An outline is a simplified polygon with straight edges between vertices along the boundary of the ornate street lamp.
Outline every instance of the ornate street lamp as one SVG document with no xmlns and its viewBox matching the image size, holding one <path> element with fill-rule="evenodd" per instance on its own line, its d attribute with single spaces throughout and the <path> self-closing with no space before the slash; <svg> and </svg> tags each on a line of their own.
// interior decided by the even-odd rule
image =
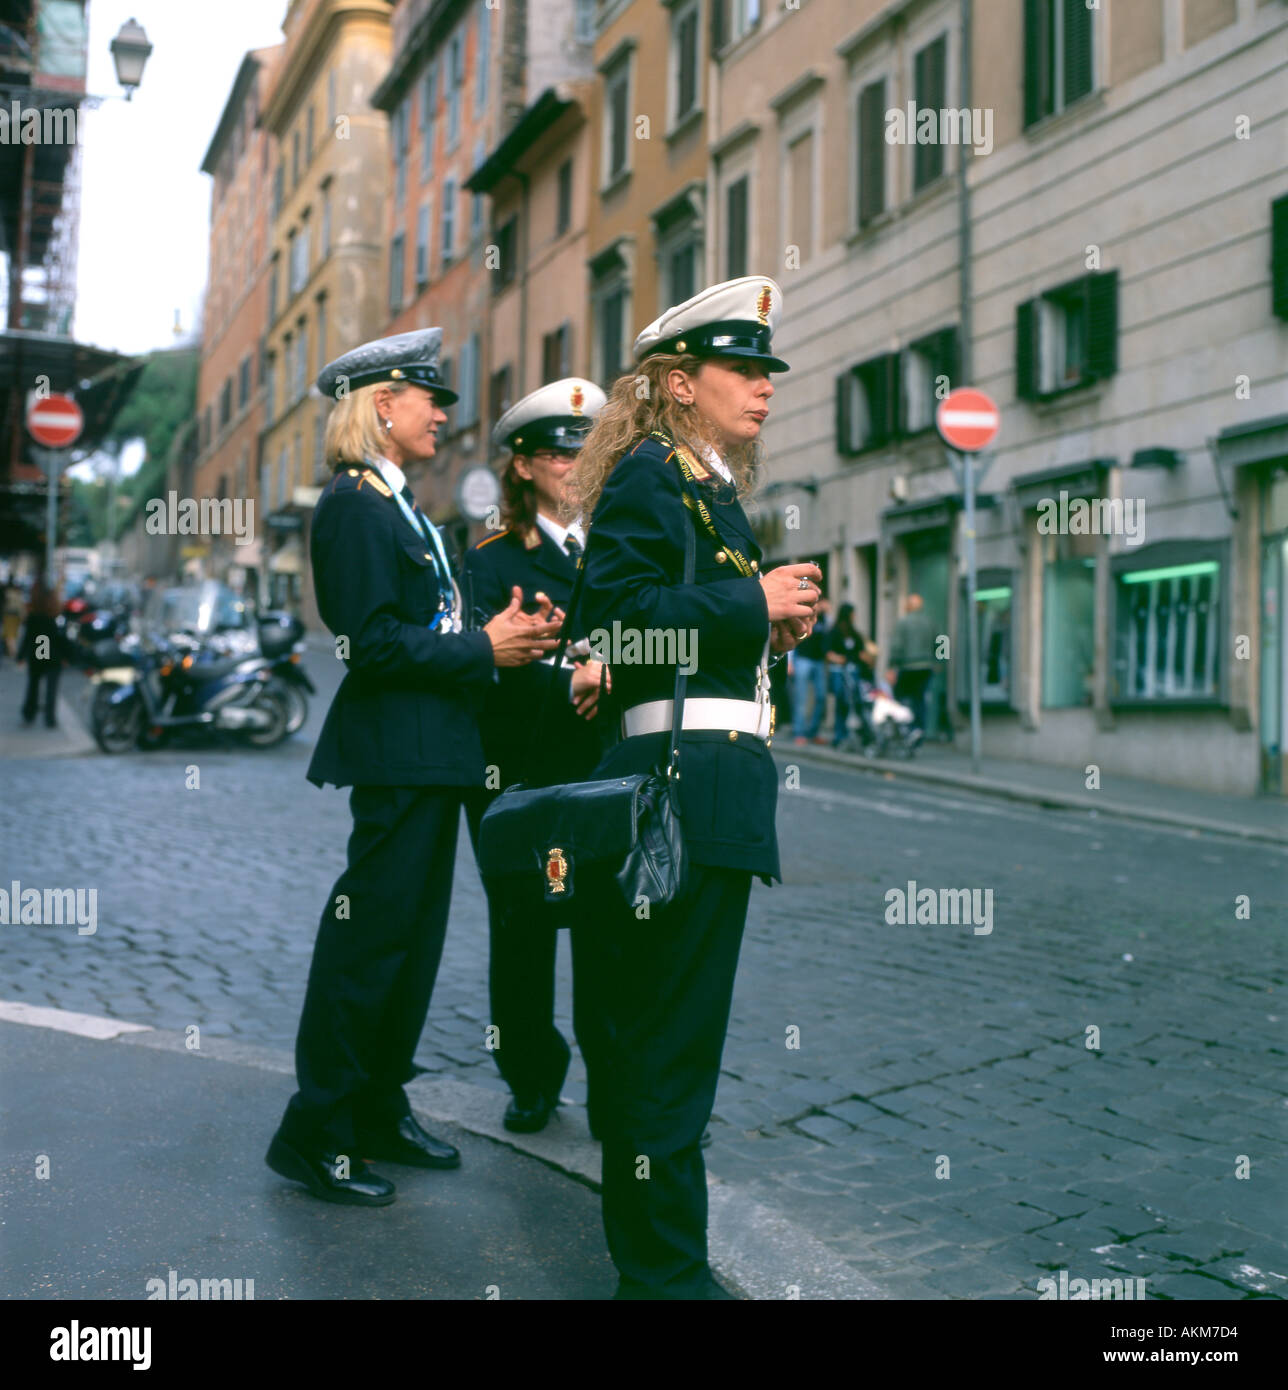
<svg viewBox="0 0 1288 1390">
<path fill-rule="evenodd" d="M 126 91 L 126 100 L 131 100 L 134 91 L 140 84 L 146 62 L 153 49 L 143 28 L 132 17 L 122 27 L 110 45 L 118 81 Z"/>
</svg>

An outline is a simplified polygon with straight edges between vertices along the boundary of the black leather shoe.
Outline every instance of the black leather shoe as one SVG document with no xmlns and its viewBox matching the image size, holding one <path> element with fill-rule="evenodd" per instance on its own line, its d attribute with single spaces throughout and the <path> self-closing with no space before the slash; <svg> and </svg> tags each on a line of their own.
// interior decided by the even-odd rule
<svg viewBox="0 0 1288 1390">
<path fill-rule="evenodd" d="M 544 1095 L 540 1095 L 535 1098 L 514 1096 L 506 1109 L 502 1125 L 511 1132 L 533 1133 L 543 1129 L 557 1105 L 557 1100 Z"/>
<path fill-rule="evenodd" d="M 460 1153 L 455 1147 L 428 1134 L 410 1115 L 400 1121 L 395 1130 L 361 1137 L 357 1145 L 365 1157 L 425 1168 L 450 1169 L 460 1166 Z"/>
<path fill-rule="evenodd" d="M 371 1170 L 361 1158 L 349 1156 L 349 1178 L 337 1177 L 337 1154 L 305 1153 L 291 1145 L 279 1135 L 275 1135 L 266 1154 L 266 1162 L 271 1169 L 283 1177 L 302 1183 L 318 1198 L 334 1203 L 367 1206 L 385 1206 L 395 1201 L 396 1189 L 392 1182 Z"/>
</svg>

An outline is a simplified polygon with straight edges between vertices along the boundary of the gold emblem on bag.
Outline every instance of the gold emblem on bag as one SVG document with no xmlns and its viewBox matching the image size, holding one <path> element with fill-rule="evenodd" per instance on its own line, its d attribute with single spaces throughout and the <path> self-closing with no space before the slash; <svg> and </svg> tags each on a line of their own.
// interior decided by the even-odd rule
<svg viewBox="0 0 1288 1390">
<path fill-rule="evenodd" d="M 555 847 L 548 850 L 545 871 L 547 883 L 547 895 L 565 892 L 565 882 L 568 872 L 568 865 L 562 849 Z"/>
</svg>

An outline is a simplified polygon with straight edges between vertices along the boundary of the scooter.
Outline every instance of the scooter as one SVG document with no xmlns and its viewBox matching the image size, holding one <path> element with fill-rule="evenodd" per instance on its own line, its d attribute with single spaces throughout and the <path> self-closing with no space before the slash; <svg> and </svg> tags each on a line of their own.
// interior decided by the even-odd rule
<svg viewBox="0 0 1288 1390">
<path fill-rule="evenodd" d="M 128 637 L 119 642 L 102 643 L 94 649 L 90 679 L 96 688 L 91 709 L 91 730 L 102 751 L 113 755 L 134 747 L 157 748 L 172 734 L 183 730 L 231 736 L 259 749 L 274 746 L 287 736 L 289 714 L 283 694 L 273 686 L 272 672 L 262 658 L 240 656 L 198 662 L 195 654 L 161 638 Z"/>
</svg>

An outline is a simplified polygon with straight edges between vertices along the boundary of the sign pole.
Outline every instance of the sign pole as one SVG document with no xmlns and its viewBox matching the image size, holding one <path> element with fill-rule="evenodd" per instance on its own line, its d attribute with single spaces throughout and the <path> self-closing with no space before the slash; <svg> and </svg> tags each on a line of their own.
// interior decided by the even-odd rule
<svg viewBox="0 0 1288 1390">
<path fill-rule="evenodd" d="M 975 595 L 977 584 L 976 559 L 976 525 L 974 456 L 968 452 L 960 455 L 963 480 L 967 579 L 967 618 L 968 650 L 967 654 L 969 678 L 971 768 L 973 773 L 979 773 L 981 736 L 980 671 L 978 613 Z"/>
<path fill-rule="evenodd" d="M 58 485 L 64 454 L 62 450 L 48 449 L 31 449 L 32 454 L 38 455 L 38 461 L 45 471 L 47 479 L 47 494 L 45 535 L 46 557 L 45 565 L 47 582 L 52 586 L 56 583 L 55 564 L 55 553 L 57 537 Z"/>
</svg>

